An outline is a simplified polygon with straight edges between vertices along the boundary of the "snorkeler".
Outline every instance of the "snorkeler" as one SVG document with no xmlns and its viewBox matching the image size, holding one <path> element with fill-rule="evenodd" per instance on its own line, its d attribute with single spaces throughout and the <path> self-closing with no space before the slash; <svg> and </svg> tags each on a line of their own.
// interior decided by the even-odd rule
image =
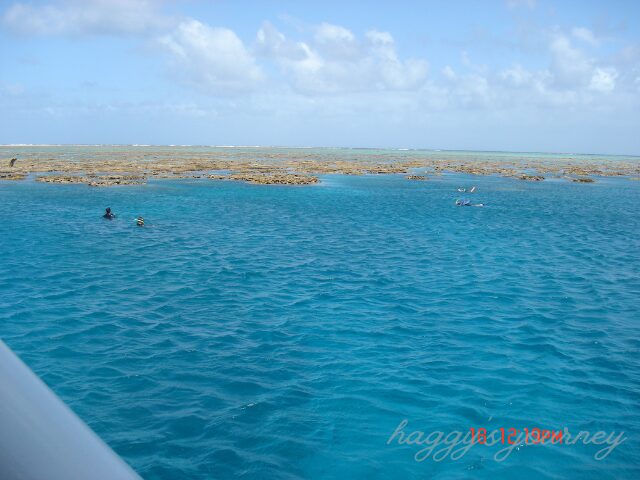
<svg viewBox="0 0 640 480">
<path fill-rule="evenodd" d="M 115 218 L 115 214 L 112 213 L 110 208 L 108 207 L 107 207 L 103 216 L 103 218 L 111 220 L 114 218 Z"/>
<path fill-rule="evenodd" d="M 463 192 L 474 193 L 476 189 L 476 186 L 473 186 L 472 188 L 467 191 L 467 189 L 463 187 L 460 187 L 456 190 L 459 192 Z"/>
<path fill-rule="evenodd" d="M 472 204 L 470 200 L 466 199 L 461 200 L 459 199 L 454 203 L 458 206 L 466 206 L 479 207 L 483 207 L 486 206 L 482 203 L 474 204 Z"/>
<path fill-rule="evenodd" d="M 142 216 L 138 216 L 136 220 L 136 224 L 139 226 L 144 226 L 144 218 Z"/>
</svg>

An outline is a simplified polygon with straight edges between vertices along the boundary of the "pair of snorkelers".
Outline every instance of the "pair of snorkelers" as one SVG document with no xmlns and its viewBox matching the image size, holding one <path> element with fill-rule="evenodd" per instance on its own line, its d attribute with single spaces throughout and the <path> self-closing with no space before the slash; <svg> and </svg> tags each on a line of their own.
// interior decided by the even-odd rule
<svg viewBox="0 0 640 480">
<path fill-rule="evenodd" d="M 459 199 L 454 203 L 458 206 L 467 206 L 480 207 L 484 207 L 483 203 L 474 204 L 470 202 L 472 201 L 468 199 Z M 461 187 L 456 190 L 459 192 L 474 193 L 476 190 L 476 186 L 474 186 L 469 189 L 462 187 Z"/>
<path fill-rule="evenodd" d="M 116 216 L 113 212 L 112 214 L 111 208 L 107 207 L 103 216 L 103 218 L 110 220 L 114 219 Z M 145 225 L 143 216 L 139 216 L 135 219 L 137 227 L 138 226 L 143 226 Z"/>
</svg>

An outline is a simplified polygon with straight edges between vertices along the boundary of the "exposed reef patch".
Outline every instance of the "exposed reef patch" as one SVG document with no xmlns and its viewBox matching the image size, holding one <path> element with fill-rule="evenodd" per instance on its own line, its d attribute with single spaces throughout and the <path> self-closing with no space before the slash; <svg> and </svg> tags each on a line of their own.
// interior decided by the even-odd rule
<svg viewBox="0 0 640 480">
<path fill-rule="evenodd" d="M 37 177 L 35 181 L 47 183 L 72 184 L 86 184 L 93 187 L 123 185 L 137 185 L 145 183 L 146 181 L 145 177 L 130 175 L 107 175 L 97 176 L 65 175 L 47 175 Z"/>
<path fill-rule="evenodd" d="M 522 174 L 517 177 L 521 180 L 530 181 L 542 181 L 546 178 L 545 177 L 540 175 L 532 175 Z"/>
<path fill-rule="evenodd" d="M 306 185 L 318 183 L 319 181 L 318 177 L 306 175 L 294 174 L 261 173 L 260 173 L 241 173 L 228 176 L 229 180 L 238 180 L 247 182 L 252 184 L 271 185 Z"/>
<path fill-rule="evenodd" d="M 25 173 L 15 172 L 0 172 L 0 180 L 23 180 L 27 177 Z"/>
<path fill-rule="evenodd" d="M 587 177 L 579 177 L 577 178 L 572 178 L 571 181 L 577 183 L 594 183 L 594 179 Z"/>
</svg>

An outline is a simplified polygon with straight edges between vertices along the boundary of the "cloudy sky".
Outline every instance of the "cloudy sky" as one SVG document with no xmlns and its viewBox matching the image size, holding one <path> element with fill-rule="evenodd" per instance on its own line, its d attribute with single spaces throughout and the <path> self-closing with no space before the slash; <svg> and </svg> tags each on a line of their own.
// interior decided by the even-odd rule
<svg viewBox="0 0 640 480">
<path fill-rule="evenodd" d="M 86 143 L 333 146 L 355 146 L 640 154 L 640 1 L 499 0 L 471 1 L 316 1 L 76 0 L 20 1 L 0 0 L 0 143 Z"/>
</svg>

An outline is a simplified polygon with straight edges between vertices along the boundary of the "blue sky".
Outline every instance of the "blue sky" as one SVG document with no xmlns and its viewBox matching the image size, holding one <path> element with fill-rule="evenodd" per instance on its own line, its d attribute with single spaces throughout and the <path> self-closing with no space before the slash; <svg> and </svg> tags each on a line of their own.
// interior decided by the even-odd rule
<svg viewBox="0 0 640 480">
<path fill-rule="evenodd" d="M 334 146 L 354 146 L 640 154 L 640 1 L 550 1 L 542 0 L 353 2 L 142 0 L 72 0 L 19 2 L 0 0 L 0 143 L 85 143 Z"/>
</svg>

